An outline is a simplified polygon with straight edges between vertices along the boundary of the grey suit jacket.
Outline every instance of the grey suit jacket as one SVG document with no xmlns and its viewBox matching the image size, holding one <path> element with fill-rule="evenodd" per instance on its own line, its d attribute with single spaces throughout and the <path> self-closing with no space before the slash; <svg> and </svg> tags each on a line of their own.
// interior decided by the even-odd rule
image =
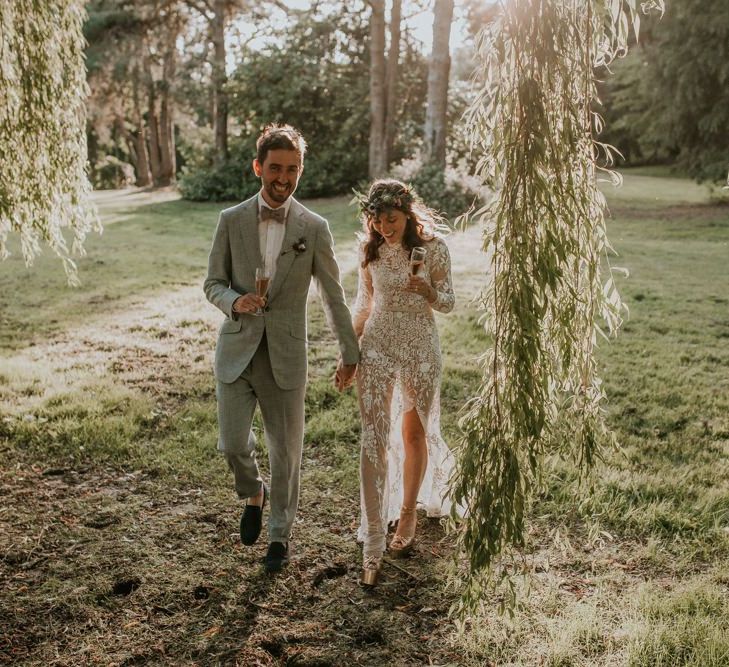
<svg viewBox="0 0 729 667">
<path fill-rule="evenodd" d="M 262 265 L 258 229 L 257 195 L 250 199 L 221 213 L 214 236 L 204 288 L 207 299 L 227 316 L 220 328 L 215 357 L 215 377 L 223 383 L 233 383 L 246 368 L 259 345 L 265 330 L 274 379 L 281 389 L 294 389 L 305 385 L 307 377 L 307 324 L 306 311 L 308 291 L 312 276 L 316 280 L 330 326 L 338 338 L 342 358 L 345 365 L 357 363 L 359 356 L 358 346 L 339 276 L 339 268 L 334 257 L 332 237 L 326 220 L 311 211 L 293 198 L 289 211 L 281 252 L 277 262 L 275 277 L 269 289 L 267 307 L 263 317 L 232 313 L 232 304 L 242 294 L 255 291 L 255 269 Z M 305 248 L 302 252 L 294 248 L 302 238 Z"/>
</svg>

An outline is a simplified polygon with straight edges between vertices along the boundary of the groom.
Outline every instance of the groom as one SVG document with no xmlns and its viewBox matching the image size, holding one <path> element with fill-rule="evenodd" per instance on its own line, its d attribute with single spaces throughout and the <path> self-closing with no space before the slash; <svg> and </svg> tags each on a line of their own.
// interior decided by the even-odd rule
<svg viewBox="0 0 729 667">
<path fill-rule="evenodd" d="M 298 504 L 300 469 L 304 429 L 304 400 L 307 377 L 307 343 L 306 322 L 307 296 L 312 277 L 316 280 L 329 322 L 338 339 L 342 358 L 337 371 L 337 386 L 346 386 L 354 374 L 359 355 L 357 341 L 339 277 L 339 270 L 333 251 L 333 241 L 327 222 L 292 197 L 302 173 L 306 144 L 300 133 L 290 125 L 268 126 L 258 139 L 253 169 L 262 186 L 257 195 L 221 213 L 213 241 L 204 288 L 207 298 L 227 316 L 220 328 L 215 357 L 219 430 L 218 449 L 223 452 L 234 475 L 236 492 L 246 503 L 240 524 L 241 541 L 248 546 L 254 544 L 261 531 L 263 510 L 270 494 L 269 545 L 264 564 L 268 571 L 279 571 L 289 560 L 289 539 Z M 260 406 L 270 465 L 270 491 L 260 476 L 255 457 L 255 439 L 250 428 L 256 404 Z M 265 267 L 271 278 L 266 299 L 256 296 L 255 274 L 258 267 Z"/>
</svg>

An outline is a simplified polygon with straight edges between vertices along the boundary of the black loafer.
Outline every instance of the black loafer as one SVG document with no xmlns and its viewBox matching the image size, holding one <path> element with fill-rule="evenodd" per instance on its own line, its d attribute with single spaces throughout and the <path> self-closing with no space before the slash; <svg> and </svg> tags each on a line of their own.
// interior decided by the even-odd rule
<svg viewBox="0 0 729 667">
<path fill-rule="evenodd" d="M 242 543 L 247 546 L 255 544 L 261 532 L 263 511 L 268 497 L 268 490 L 265 484 L 263 484 L 263 499 L 260 507 L 252 505 L 246 505 L 242 514 L 240 524 L 240 534 Z"/>
<path fill-rule="evenodd" d="M 269 544 L 267 553 L 264 559 L 264 566 L 267 572 L 279 572 L 289 561 L 289 547 L 280 542 L 273 542 Z"/>
</svg>

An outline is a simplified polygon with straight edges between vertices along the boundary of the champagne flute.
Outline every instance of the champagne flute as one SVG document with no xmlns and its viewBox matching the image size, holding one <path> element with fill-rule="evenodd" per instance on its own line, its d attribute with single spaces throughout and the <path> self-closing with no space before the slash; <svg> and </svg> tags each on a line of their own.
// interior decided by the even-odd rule
<svg viewBox="0 0 729 667">
<path fill-rule="evenodd" d="M 417 245 L 411 251 L 409 271 L 411 276 L 417 276 L 423 266 L 426 254 L 426 249 Z"/>
<path fill-rule="evenodd" d="M 255 277 L 256 293 L 260 298 L 264 298 L 267 294 L 270 282 L 270 273 L 266 267 L 258 267 L 256 270 Z M 263 310 L 259 307 L 253 314 L 257 316 L 263 316 Z"/>
</svg>

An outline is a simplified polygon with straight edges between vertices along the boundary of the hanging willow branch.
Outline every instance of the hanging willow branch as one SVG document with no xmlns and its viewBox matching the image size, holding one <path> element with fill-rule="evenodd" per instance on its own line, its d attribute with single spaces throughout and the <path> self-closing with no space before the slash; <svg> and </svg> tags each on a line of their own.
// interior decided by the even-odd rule
<svg viewBox="0 0 729 667">
<path fill-rule="evenodd" d="M 495 198 L 481 214 L 490 280 L 478 300 L 493 344 L 482 359 L 484 380 L 461 421 L 462 436 L 451 490 L 456 504 L 468 510 L 458 533 L 461 550 L 468 556 L 469 574 L 459 611 L 476 607 L 484 587 L 507 583 L 505 605 L 514 603 L 514 583 L 508 566 L 525 544 L 525 509 L 542 482 L 545 458 L 554 454 L 573 458 L 581 473 L 588 471 L 611 438 L 603 418 L 604 391 L 597 373 L 595 350 L 597 336 L 615 334 L 621 324 L 623 307 L 606 258 L 611 249 L 606 235 L 604 198 L 596 185 L 598 170 L 617 181 L 620 177 L 610 170 L 612 149 L 596 140 L 602 120 L 592 111 L 596 96 L 595 69 L 627 51 L 631 26 L 637 37 L 639 22 L 636 0 L 503 0 L 499 19 L 482 32 L 478 40 L 479 72 L 484 85 L 467 113 L 473 147 L 480 157 L 476 174 L 497 192 Z M 642 9 L 662 8 L 662 0 L 654 0 Z M 496 577 L 494 567 L 497 557 L 504 566 Z"/>
<path fill-rule="evenodd" d="M 76 269 L 63 234 L 64 227 L 73 233 L 72 252 L 83 255 L 83 242 L 88 232 L 99 226 L 88 198 L 90 187 L 86 173 L 85 99 L 87 90 L 83 57 L 84 41 L 82 33 L 84 6 L 83 0 L 57 0 L 53 2 L 39 2 L 35 0 L 0 1 L 0 192 L 0 260 L 8 257 L 7 238 L 12 231 L 19 234 L 24 261 L 28 264 L 41 252 L 41 243 L 45 242 L 62 259 L 70 284 L 78 284 Z"/>
</svg>

